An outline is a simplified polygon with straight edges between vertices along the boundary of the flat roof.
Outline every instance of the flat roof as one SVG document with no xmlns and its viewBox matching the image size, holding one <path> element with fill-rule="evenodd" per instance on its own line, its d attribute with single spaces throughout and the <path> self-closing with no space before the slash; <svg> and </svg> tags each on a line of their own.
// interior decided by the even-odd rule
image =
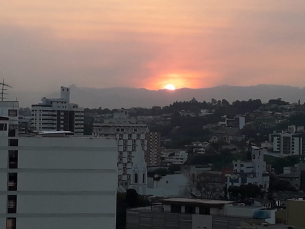
<svg viewBox="0 0 305 229">
<path fill-rule="evenodd" d="M 197 199 L 179 198 L 171 198 L 167 199 L 164 199 L 160 201 L 164 204 L 172 204 L 187 205 L 206 206 L 217 207 L 221 207 L 226 204 L 234 203 L 234 201 L 213 200 L 207 199 Z"/>
</svg>

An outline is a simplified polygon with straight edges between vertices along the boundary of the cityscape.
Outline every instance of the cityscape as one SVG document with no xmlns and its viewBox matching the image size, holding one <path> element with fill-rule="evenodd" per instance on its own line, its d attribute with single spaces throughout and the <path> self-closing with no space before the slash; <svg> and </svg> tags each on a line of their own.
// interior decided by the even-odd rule
<svg viewBox="0 0 305 229">
<path fill-rule="evenodd" d="M 56 1 L 24 0 L 20 1 L 1 1 L 0 14 L 0 229 L 266 229 L 305 229 L 305 25 L 305 0 L 267 0 L 194 0 L 190 1 L 176 0 L 86 0 L 68 0 Z"/>
<path fill-rule="evenodd" d="M 42 97 L 41 103 L 34 104 L 29 108 L 20 108 L 19 101 L 1 100 L 1 147 L 2 167 L 1 171 L 2 189 L 1 200 L 4 213 L 1 220 L 6 229 L 27 228 L 36 228 L 37 222 L 45 228 L 61 228 L 62 223 L 68 228 L 168 228 L 228 228 L 305 228 L 305 223 L 301 209 L 305 208 L 305 105 L 300 102 L 290 103 L 279 98 L 263 103 L 259 99 L 229 103 L 226 99 L 199 102 L 194 97 L 187 101 L 176 102 L 165 107 L 155 106 L 148 108 L 135 107 L 130 109 L 84 108 L 70 101 L 70 88 L 61 86 L 57 98 Z M 2 91 L 10 86 L 3 82 Z"/>
</svg>

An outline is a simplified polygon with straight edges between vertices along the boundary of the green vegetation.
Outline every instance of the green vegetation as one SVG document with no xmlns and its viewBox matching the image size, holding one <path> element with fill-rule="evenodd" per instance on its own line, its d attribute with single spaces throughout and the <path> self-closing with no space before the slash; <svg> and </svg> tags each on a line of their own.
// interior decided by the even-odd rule
<svg viewBox="0 0 305 229">
<path fill-rule="evenodd" d="M 270 176 L 270 180 L 269 191 L 270 193 L 282 191 L 296 191 L 296 188 L 291 185 L 289 181 L 280 180 L 280 179 L 275 176 L 275 175 L 271 173 Z"/>
<path fill-rule="evenodd" d="M 289 156 L 282 158 L 280 158 L 268 155 L 264 155 L 264 159 L 266 162 L 266 163 L 271 165 L 274 170 L 276 174 L 280 174 L 283 173 L 283 168 L 286 167 L 293 166 L 298 163 L 300 162 L 300 157 L 296 156 Z"/>
<path fill-rule="evenodd" d="M 230 199 L 236 199 L 234 200 L 240 199 L 253 198 L 258 197 L 262 195 L 262 192 L 259 186 L 252 184 L 246 184 L 248 185 L 235 186 L 231 186 L 228 188 L 228 192 L 230 197 Z"/>
<path fill-rule="evenodd" d="M 203 154 L 205 155 L 198 154 L 200 155 L 195 155 L 189 160 L 189 164 L 194 165 L 205 165 L 210 163 L 214 165 L 213 166 L 212 169 L 219 170 L 220 170 L 224 167 L 232 165 L 232 161 L 235 160 L 246 160 L 247 158 L 247 153 L 239 153 L 233 154 L 228 150 L 223 150 L 219 152 L 221 153 Z"/>
</svg>

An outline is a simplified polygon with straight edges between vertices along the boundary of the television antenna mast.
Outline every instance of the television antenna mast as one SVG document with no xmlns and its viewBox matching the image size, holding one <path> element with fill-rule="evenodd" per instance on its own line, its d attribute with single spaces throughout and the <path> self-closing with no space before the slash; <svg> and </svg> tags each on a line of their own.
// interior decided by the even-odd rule
<svg viewBox="0 0 305 229">
<path fill-rule="evenodd" d="M 4 92 L 7 90 L 9 89 L 7 88 L 13 88 L 9 85 L 5 84 L 4 80 L 4 78 L 2 83 L 0 83 L 1 89 L 0 87 L 1 99 L 0 97 L 1 101 L 5 101 L 3 100 L 8 98 L 3 97 L 8 94 Z"/>
</svg>

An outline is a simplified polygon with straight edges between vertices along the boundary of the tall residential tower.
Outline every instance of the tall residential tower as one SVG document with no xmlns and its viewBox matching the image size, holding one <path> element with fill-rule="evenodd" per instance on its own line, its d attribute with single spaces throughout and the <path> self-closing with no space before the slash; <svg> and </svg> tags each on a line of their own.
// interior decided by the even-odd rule
<svg viewBox="0 0 305 229">
<path fill-rule="evenodd" d="M 106 138 L 115 138 L 117 141 L 117 145 L 118 153 L 117 151 L 118 163 L 118 187 L 126 190 L 130 188 L 135 189 L 138 193 L 142 195 L 146 193 L 147 183 L 147 171 L 145 159 L 145 153 L 147 149 L 147 145 L 146 134 L 148 131 L 146 124 L 137 123 L 136 119 L 129 116 L 126 110 L 120 110 L 119 112 L 115 113 L 111 119 L 107 119 L 102 123 L 94 123 L 93 130 L 93 135 L 98 136 L 102 136 Z"/>
</svg>

